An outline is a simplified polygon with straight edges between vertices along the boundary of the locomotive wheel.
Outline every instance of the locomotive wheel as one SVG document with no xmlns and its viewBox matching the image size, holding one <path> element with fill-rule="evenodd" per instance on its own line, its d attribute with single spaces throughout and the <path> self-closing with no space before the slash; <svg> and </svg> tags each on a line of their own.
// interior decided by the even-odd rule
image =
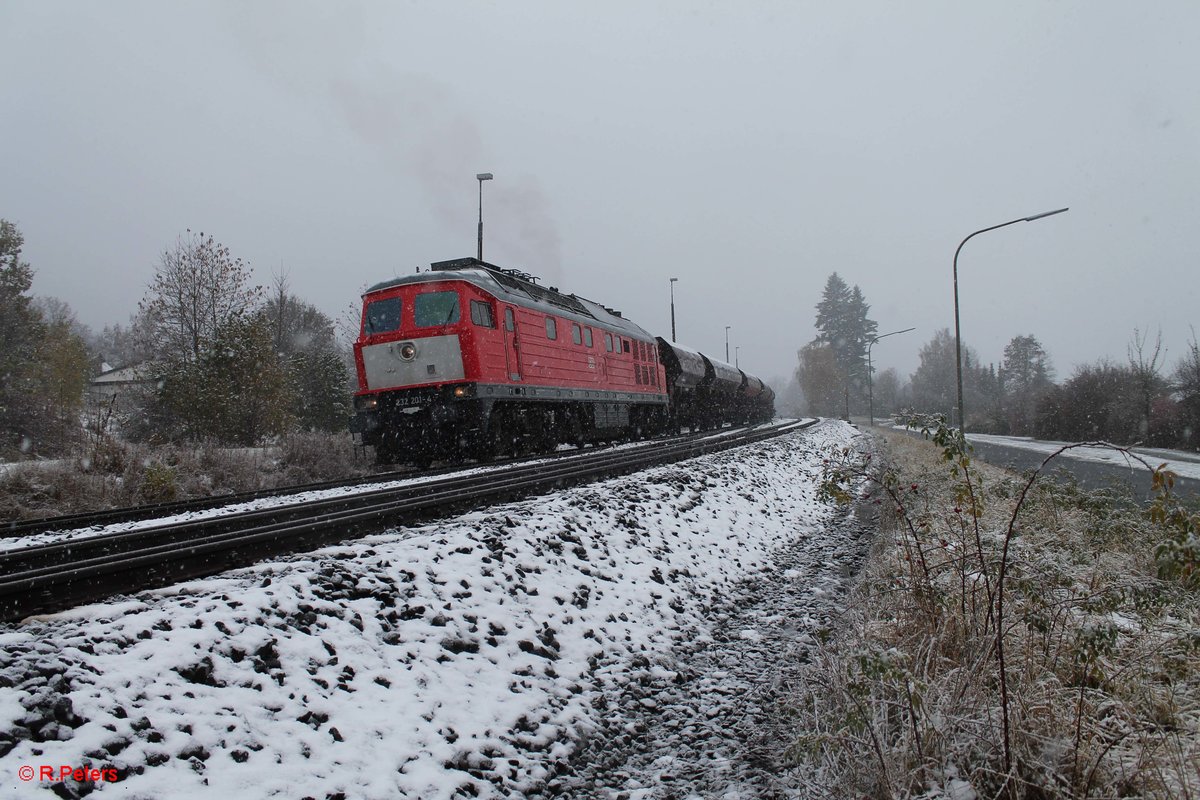
<svg viewBox="0 0 1200 800">
<path fill-rule="evenodd" d="M 571 414 L 566 422 L 568 438 L 567 439 L 568 443 L 579 449 L 583 449 L 585 445 L 585 441 L 582 421 L 577 414 Z"/>
<path fill-rule="evenodd" d="M 374 446 L 375 454 L 375 462 L 377 466 L 393 465 L 398 463 L 398 454 L 397 449 L 394 444 L 387 442 L 381 441 Z"/>
<path fill-rule="evenodd" d="M 491 414 L 486 435 L 482 436 L 478 454 L 481 460 L 490 461 L 503 457 L 511 452 L 513 448 L 512 429 L 507 413 L 502 409 L 494 409 Z"/>
</svg>

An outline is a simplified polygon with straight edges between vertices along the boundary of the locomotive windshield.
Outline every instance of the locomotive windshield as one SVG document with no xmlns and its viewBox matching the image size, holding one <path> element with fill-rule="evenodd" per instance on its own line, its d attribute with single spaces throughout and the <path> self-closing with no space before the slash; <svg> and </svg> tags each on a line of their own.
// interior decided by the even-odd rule
<svg viewBox="0 0 1200 800">
<path fill-rule="evenodd" d="M 367 306 L 364 323 L 364 333 L 373 334 L 397 330 L 400 326 L 401 306 L 401 298 L 391 298 L 370 302 Z"/>
<path fill-rule="evenodd" d="M 415 325 L 419 327 L 430 327 L 451 324 L 459 321 L 460 315 L 459 310 L 458 293 L 451 291 L 431 292 L 417 295 L 414 302 Z"/>
</svg>

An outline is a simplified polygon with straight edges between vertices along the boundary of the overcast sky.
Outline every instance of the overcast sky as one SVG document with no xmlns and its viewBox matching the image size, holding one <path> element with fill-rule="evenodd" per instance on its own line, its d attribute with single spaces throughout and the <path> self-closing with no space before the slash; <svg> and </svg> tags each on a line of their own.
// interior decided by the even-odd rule
<svg viewBox="0 0 1200 800">
<path fill-rule="evenodd" d="M 63 2 L 0 0 L 0 215 L 20 226 L 36 293 L 65 299 L 89 327 L 128 321 L 163 249 L 187 228 L 212 234 L 252 265 L 261 283 L 283 268 L 296 294 L 335 316 L 356 303 L 363 287 L 436 261 L 475 253 L 479 171 L 496 174 L 484 187 L 485 259 L 617 308 L 653 333 L 670 336 L 668 278 L 675 277 L 679 341 L 721 357 L 727 324 L 743 368 L 769 378 L 792 372 L 797 348 L 813 337 L 814 306 L 831 271 L 863 289 L 881 333 L 916 326 L 875 346 L 876 364 L 909 374 L 934 330 L 953 325 L 951 263 L 957 243 L 972 230 L 1067 205 L 1071 212 L 975 237 L 959 261 L 964 340 L 995 363 L 1009 338 L 1032 333 L 1046 345 L 1060 378 L 1106 354 L 1122 361 L 1133 328 L 1161 330 L 1173 366 L 1197 323 L 1200 166 L 1200 2 L 1176 2 L 676 2 L 299 3 L 295 2 Z"/>
</svg>

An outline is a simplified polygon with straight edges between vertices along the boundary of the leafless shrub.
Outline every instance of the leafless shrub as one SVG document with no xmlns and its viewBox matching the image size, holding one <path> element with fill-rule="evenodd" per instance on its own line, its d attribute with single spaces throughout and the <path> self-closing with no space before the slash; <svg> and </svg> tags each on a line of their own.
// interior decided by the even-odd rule
<svg viewBox="0 0 1200 800">
<path fill-rule="evenodd" d="M 0 473 L 0 519 L 11 520 L 45 517 L 93 510 L 277 488 L 369 473 L 372 461 L 362 456 L 347 434 L 305 433 L 284 437 L 277 446 L 265 448 L 225 448 L 212 443 L 196 446 L 154 446 L 125 442 L 110 436 L 92 436 L 75 458 L 52 462 L 24 464 Z"/>
<path fill-rule="evenodd" d="M 891 466 L 843 463 L 832 471 L 826 493 L 844 500 L 851 475 L 872 476 L 883 512 L 880 538 L 837 635 L 829 641 L 795 710 L 798 734 L 792 749 L 792 759 L 820 777 L 807 787 L 812 796 L 1076 798 L 1126 796 L 1170 798 L 1200 796 L 1200 602 L 1186 575 L 1175 576 L 1156 562 L 1156 544 L 1189 539 L 1175 526 L 1195 524 L 1189 515 L 1151 514 L 1119 498 L 1008 475 L 972 461 L 965 446 L 941 437 L 939 447 L 889 435 Z"/>
<path fill-rule="evenodd" d="M 291 433 L 281 439 L 279 451 L 279 466 L 287 484 L 299 484 L 327 480 L 366 473 L 372 463 L 362 455 L 361 448 L 355 445 L 348 435 L 313 432 Z"/>
</svg>

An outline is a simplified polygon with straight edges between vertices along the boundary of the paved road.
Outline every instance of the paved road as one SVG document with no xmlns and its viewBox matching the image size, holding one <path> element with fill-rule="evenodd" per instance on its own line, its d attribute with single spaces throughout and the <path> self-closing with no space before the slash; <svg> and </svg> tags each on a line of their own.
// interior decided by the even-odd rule
<svg viewBox="0 0 1200 800">
<path fill-rule="evenodd" d="M 1116 486 L 1129 489 L 1136 497 L 1149 501 L 1151 494 L 1151 484 L 1150 473 L 1138 466 L 1136 469 L 1072 458 L 1065 454 L 1052 461 L 1049 468 L 1052 474 L 1060 469 L 1066 469 L 1084 488 L 1095 489 Z M 982 442 L 972 442 L 976 455 L 990 463 L 1022 471 L 1038 467 L 1045 458 L 1045 454 L 1022 448 Z M 1200 495 L 1200 480 L 1177 478 L 1174 490 L 1182 497 Z M 1146 461 L 1156 463 L 1154 457 L 1149 456 Z"/>
<path fill-rule="evenodd" d="M 1150 474 L 1139 466 L 1135 469 L 1073 458 L 1066 454 L 1054 460 L 1048 468 L 1051 476 L 1064 469 L 1082 486 L 1088 489 L 1117 487 L 1127 489 L 1136 497 L 1144 501 L 1151 499 L 1151 483 Z M 1040 466 L 1047 454 L 1023 448 L 987 442 L 971 441 L 976 456 L 989 463 L 1019 471 L 1026 471 Z M 1174 491 L 1181 497 L 1200 497 L 1200 480 L 1177 478 Z M 1149 451 L 1142 454 L 1150 464 L 1158 464 L 1165 459 L 1163 453 L 1156 451 Z M 911 431 L 912 435 L 920 436 L 919 431 Z"/>
</svg>

